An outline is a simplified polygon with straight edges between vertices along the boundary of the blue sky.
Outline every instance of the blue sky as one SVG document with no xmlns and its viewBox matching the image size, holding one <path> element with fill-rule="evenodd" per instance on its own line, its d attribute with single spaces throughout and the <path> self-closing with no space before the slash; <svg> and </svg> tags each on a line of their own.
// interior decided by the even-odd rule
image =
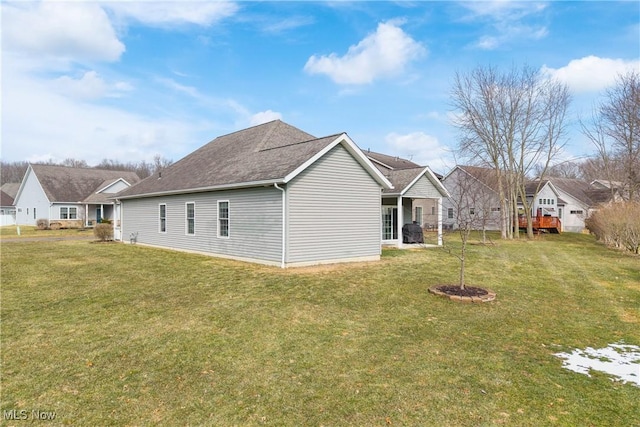
<svg viewBox="0 0 640 427">
<path fill-rule="evenodd" d="M 586 117 L 618 73 L 640 69 L 640 3 L 636 1 L 610 2 L 544 1 L 502 1 L 324 2 L 88 1 L 2 2 L 2 159 L 8 161 L 62 160 L 70 157 L 96 164 L 106 157 L 124 162 L 150 160 L 157 154 L 176 161 L 218 136 L 277 118 L 317 136 L 346 132 L 361 148 L 406 157 L 444 174 L 454 164 L 452 152 L 457 136 L 448 119 L 452 113 L 448 98 L 454 72 L 465 73 L 480 65 L 505 69 L 528 65 L 568 84 L 574 97 L 569 118 L 572 125 L 569 143 L 558 161 L 584 156 L 594 151 L 577 129 L 577 116 Z"/>
</svg>

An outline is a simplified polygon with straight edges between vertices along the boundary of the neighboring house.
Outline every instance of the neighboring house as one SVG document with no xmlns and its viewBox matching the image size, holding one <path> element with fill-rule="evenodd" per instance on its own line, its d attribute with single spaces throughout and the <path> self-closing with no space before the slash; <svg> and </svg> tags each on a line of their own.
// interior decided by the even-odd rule
<svg viewBox="0 0 640 427">
<path fill-rule="evenodd" d="M 598 184 L 598 179 L 591 184 L 582 180 L 565 178 L 551 177 L 543 181 L 537 195 L 533 195 L 540 181 L 532 181 L 527 184 L 527 198 L 534 203 L 530 215 L 535 216 L 539 211 L 542 216 L 558 217 L 561 221 L 562 231 L 573 232 L 582 232 L 585 228 L 585 220 L 602 205 L 623 200 L 618 191 Z"/>
<path fill-rule="evenodd" d="M 612 189 L 602 180 L 596 180 L 592 184 L 576 179 L 550 177 L 541 182 L 537 180 L 531 180 L 525 185 L 527 201 L 531 208 L 529 213 L 524 213 L 522 202 L 518 201 L 520 212 L 535 217 L 551 217 L 560 219 L 560 231 L 573 232 L 582 232 L 585 228 L 585 220 L 600 205 L 623 200 L 616 188 Z M 500 230 L 501 211 L 497 176 L 494 169 L 459 165 L 446 175 L 442 181 L 453 197 L 444 200 L 443 224 L 444 228 L 457 228 L 456 200 L 462 190 L 472 194 L 475 199 L 475 205 L 465 207 L 473 211 L 477 215 L 481 215 L 484 220 L 477 223 L 487 230 Z"/>
<path fill-rule="evenodd" d="M 219 137 L 172 165 L 119 194 L 123 235 L 143 244 L 208 254 L 216 256 L 285 267 L 339 262 L 379 260 L 381 250 L 381 191 L 390 189 L 392 185 L 345 133 L 318 138 L 281 121 L 277 120 Z"/>
<path fill-rule="evenodd" d="M 421 166 L 408 160 L 379 153 L 372 152 L 368 150 L 365 154 L 393 185 L 393 189 L 385 189 L 382 193 L 382 240 L 384 244 L 403 247 L 402 228 L 404 224 L 414 222 L 428 230 L 437 230 L 438 244 L 442 245 L 442 200 L 450 195 L 440 181 L 437 175 L 432 172 L 429 167 Z"/>
<path fill-rule="evenodd" d="M 17 225 L 36 225 L 38 218 L 58 223 L 64 227 L 77 227 L 85 225 L 91 225 L 104 219 L 112 220 L 118 218 L 119 214 L 113 196 L 117 193 L 140 181 L 138 175 L 133 172 L 128 172 L 87 168 L 80 168 L 48 165 L 30 164 L 26 172 L 15 199 Z M 119 226 L 116 221 L 115 228 Z"/>
<path fill-rule="evenodd" d="M 501 205 L 499 196 L 497 175 L 493 169 L 471 166 L 457 165 L 443 178 L 442 183 L 450 193 L 450 197 L 443 200 L 443 226 L 448 229 L 455 229 L 459 227 L 458 220 L 461 216 L 467 218 L 474 216 L 478 219 L 472 223 L 475 228 L 489 230 L 501 230 Z M 462 213 L 458 212 L 461 208 L 468 211 Z"/>
<path fill-rule="evenodd" d="M 14 198 L 3 190 L 0 190 L 0 226 L 12 225 L 16 225 L 16 212 L 14 204 Z"/>
<path fill-rule="evenodd" d="M 622 188 L 623 184 L 623 183 L 619 181 L 615 181 L 600 179 L 595 179 L 589 184 L 591 188 L 596 189 L 618 189 Z"/>
</svg>

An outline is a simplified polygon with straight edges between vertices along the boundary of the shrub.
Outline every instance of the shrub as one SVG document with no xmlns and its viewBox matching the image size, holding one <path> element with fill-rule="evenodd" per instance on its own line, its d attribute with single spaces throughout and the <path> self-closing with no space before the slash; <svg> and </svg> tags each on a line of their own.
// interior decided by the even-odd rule
<svg viewBox="0 0 640 427">
<path fill-rule="evenodd" d="M 601 208 L 590 216 L 585 222 L 587 227 L 597 238 L 608 246 L 626 249 L 637 255 L 640 251 L 640 202 L 626 202 L 624 203 L 617 203 L 607 206 Z"/>
<path fill-rule="evenodd" d="M 104 241 L 113 240 L 113 229 L 111 225 L 106 223 L 102 223 L 96 225 L 93 230 L 94 236 L 100 240 L 100 241 Z"/>
<path fill-rule="evenodd" d="M 42 219 L 38 219 L 36 223 L 38 229 L 41 230 L 45 230 L 49 229 L 49 221 L 48 219 L 40 218 Z"/>
</svg>

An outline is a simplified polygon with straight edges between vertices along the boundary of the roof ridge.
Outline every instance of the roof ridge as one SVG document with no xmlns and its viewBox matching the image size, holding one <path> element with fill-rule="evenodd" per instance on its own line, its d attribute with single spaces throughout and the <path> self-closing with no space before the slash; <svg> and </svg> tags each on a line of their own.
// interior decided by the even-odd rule
<svg viewBox="0 0 640 427">
<path fill-rule="evenodd" d="M 248 127 L 248 128 L 239 129 L 228 133 L 226 134 L 220 135 L 215 138 L 211 141 L 210 142 L 214 141 L 213 140 L 225 137 L 249 130 L 262 126 L 265 126 L 272 123 L 277 122 L 281 122 L 283 121 L 279 119 L 275 119 L 268 122 L 262 123 Z"/>
<path fill-rule="evenodd" d="M 269 147 L 262 149 L 257 150 L 257 152 L 264 152 L 272 150 L 290 147 L 297 145 L 325 139 L 333 137 L 336 137 L 343 134 L 344 133 L 336 133 L 338 134 L 329 135 L 324 137 L 316 138 L 311 139 L 297 142 L 291 143 L 290 144 L 273 147 Z"/>
<path fill-rule="evenodd" d="M 258 144 L 256 144 L 256 149 L 253 151 L 258 152 L 262 151 L 261 147 L 265 146 L 268 142 L 271 136 L 274 132 L 280 125 L 282 121 L 278 119 L 275 120 L 270 122 L 265 123 L 264 125 L 272 123 L 274 123 L 274 125 L 270 127 Z"/>
</svg>

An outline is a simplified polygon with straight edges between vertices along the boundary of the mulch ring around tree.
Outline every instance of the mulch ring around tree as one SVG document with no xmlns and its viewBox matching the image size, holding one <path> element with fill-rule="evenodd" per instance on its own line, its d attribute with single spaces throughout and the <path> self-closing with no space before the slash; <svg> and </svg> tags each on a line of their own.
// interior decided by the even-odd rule
<svg viewBox="0 0 640 427">
<path fill-rule="evenodd" d="M 462 290 L 459 285 L 437 285 L 429 288 L 429 292 L 455 301 L 466 302 L 479 303 L 493 301 L 496 297 L 496 293 L 488 289 L 470 286 L 466 286 Z"/>
</svg>

